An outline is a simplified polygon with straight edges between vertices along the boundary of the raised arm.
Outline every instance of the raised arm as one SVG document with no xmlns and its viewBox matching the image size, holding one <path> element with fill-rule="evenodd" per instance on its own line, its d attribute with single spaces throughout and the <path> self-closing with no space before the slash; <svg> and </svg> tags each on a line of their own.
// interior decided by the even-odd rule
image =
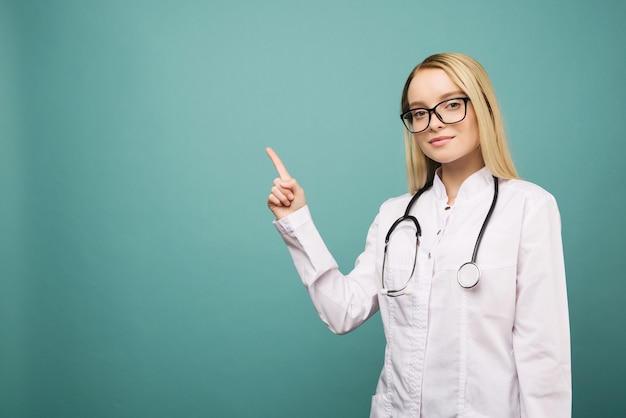
<svg viewBox="0 0 626 418">
<path fill-rule="evenodd" d="M 319 316 L 335 334 L 344 334 L 356 328 L 369 318 L 378 308 L 377 294 L 376 253 L 377 221 L 370 227 L 364 252 L 360 255 L 352 272 L 347 275 L 341 273 L 336 262 L 328 250 L 314 224 L 307 207 L 303 189 L 298 184 L 289 174 L 281 160 L 270 147 L 266 151 L 280 176 L 275 180 L 268 199 L 268 206 L 277 219 L 274 223 L 289 250 L 299 275 L 309 294 Z"/>
</svg>

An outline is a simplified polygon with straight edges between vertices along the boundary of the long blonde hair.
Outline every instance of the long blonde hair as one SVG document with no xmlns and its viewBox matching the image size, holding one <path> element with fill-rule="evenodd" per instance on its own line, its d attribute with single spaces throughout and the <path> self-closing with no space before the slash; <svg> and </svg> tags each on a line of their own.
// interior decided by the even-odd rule
<svg viewBox="0 0 626 418">
<path fill-rule="evenodd" d="M 410 110 L 408 100 L 408 87 L 413 78 L 420 69 L 431 68 L 439 68 L 446 72 L 450 79 L 464 91 L 470 99 L 476 115 L 479 131 L 479 139 L 482 156 L 485 164 L 494 176 L 505 179 L 518 178 L 507 144 L 502 118 L 493 87 L 485 70 L 480 63 L 467 55 L 456 53 L 442 53 L 430 56 L 412 70 L 404 86 L 401 102 L 401 113 Z M 404 129 L 408 180 L 410 193 L 414 193 L 427 183 L 433 180 L 436 169 L 441 165 L 423 154 L 419 146 L 412 145 L 413 135 L 406 128 Z"/>
</svg>

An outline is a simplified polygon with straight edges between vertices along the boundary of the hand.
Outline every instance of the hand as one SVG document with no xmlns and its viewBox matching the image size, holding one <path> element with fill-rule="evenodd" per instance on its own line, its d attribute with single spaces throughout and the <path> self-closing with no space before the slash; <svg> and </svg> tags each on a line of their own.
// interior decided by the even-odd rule
<svg viewBox="0 0 626 418">
<path fill-rule="evenodd" d="M 279 175 L 274 181 L 274 185 L 268 198 L 268 207 L 274 214 L 277 220 L 282 218 L 298 210 L 306 205 L 306 201 L 303 189 L 300 187 L 295 179 L 291 178 L 284 165 L 273 149 L 268 147 L 266 151 L 273 163 Z"/>
</svg>

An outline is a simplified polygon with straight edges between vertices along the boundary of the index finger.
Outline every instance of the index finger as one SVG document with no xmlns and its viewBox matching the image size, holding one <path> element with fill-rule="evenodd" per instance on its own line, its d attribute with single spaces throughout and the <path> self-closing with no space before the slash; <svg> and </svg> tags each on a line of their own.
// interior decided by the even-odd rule
<svg viewBox="0 0 626 418">
<path fill-rule="evenodd" d="M 291 177 L 287 171 L 283 163 L 276 153 L 271 147 L 267 147 L 266 152 L 271 160 L 281 179 L 284 180 L 290 179 Z"/>
</svg>

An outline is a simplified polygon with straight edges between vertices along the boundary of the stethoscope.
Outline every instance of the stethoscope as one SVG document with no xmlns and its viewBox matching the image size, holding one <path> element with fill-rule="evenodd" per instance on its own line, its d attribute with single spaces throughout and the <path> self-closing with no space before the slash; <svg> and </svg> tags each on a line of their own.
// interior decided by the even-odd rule
<svg viewBox="0 0 626 418">
<path fill-rule="evenodd" d="M 416 268 L 417 254 L 420 243 L 419 238 L 421 235 L 421 228 L 417 218 L 409 214 L 412 207 L 421 195 L 432 186 L 433 182 L 429 181 L 426 185 L 416 192 L 408 204 L 404 214 L 392 224 L 385 238 L 385 243 L 382 267 L 382 288 L 380 294 L 392 297 L 411 294 L 407 288 Z M 385 288 L 385 267 L 389 241 L 393 232 L 401 223 L 406 221 L 410 221 L 414 224 L 416 231 L 416 242 L 415 255 L 411 274 L 405 284 L 400 289 L 389 289 Z M 493 175 L 494 185 L 493 199 L 480 231 L 476 240 L 471 260 L 461 265 L 457 272 L 457 281 L 462 288 L 469 289 L 475 287 L 480 280 L 481 274 L 480 270 L 476 264 L 476 258 L 484 232 L 487 226 L 496 204 L 498 196 L 498 178 Z"/>
</svg>

